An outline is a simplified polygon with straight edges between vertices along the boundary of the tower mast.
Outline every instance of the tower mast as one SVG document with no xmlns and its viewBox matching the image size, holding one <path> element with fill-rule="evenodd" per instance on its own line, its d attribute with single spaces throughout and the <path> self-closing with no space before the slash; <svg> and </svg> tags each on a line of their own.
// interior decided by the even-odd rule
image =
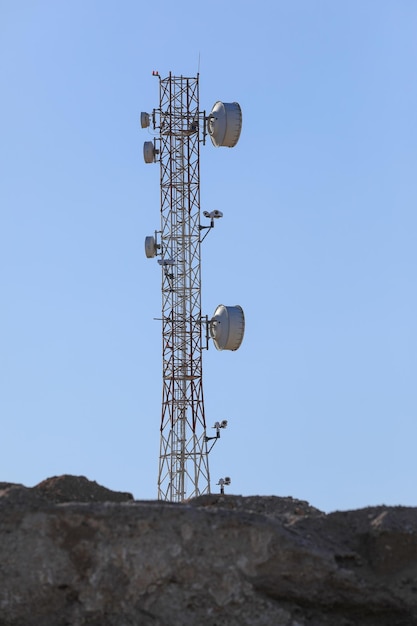
<svg viewBox="0 0 417 626">
<path fill-rule="evenodd" d="M 210 478 L 205 417 L 202 372 L 202 351 L 208 344 L 208 322 L 201 309 L 201 233 L 204 228 L 213 228 L 213 215 L 210 226 L 200 226 L 200 147 L 206 136 L 206 118 L 199 106 L 199 77 L 170 76 L 163 78 L 154 72 L 159 79 L 159 106 L 152 114 L 153 129 L 157 132 L 155 139 L 144 143 L 144 162 L 160 161 L 160 230 L 145 240 L 145 252 L 148 257 L 161 256 L 158 260 L 162 271 L 162 376 L 163 380 L 158 485 L 158 499 L 177 502 L 210 492 Z M 142 128 L 150 125 L 150 114 L 141 113 Z"/>
<path fill-rule="evenodd" d="M 159 131 L 160 135 L 161 230 L 160 235 L 162 275 L 162 335 L 163 383 L 158 492 L 158 499 L 178 501 L 211 491 L 206 437 L 206 423 L 204 411 L 202 374 L 202 341 L 200 223 L 200 123 L 198 78 L 173 77 L 170 73 L 167 79 L 160 79 Z"/>
</svg>

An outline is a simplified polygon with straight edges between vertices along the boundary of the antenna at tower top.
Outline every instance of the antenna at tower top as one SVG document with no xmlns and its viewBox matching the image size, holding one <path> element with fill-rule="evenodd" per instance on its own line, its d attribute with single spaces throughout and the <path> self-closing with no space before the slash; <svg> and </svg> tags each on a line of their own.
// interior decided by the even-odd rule
<svg viewBox="0 0 417 626">
<path fill-rule="evenodd" d="M 242 114 L 240 106 L 237 102 L 229 103 L 225 103 L 218 101 L 214 105 L 208 117 L 208 130 L 212 143 L 217 147 L 223 146 L 228 147 L 234 147 L 237 143 L 239 139 L 242 127 Z"/>
</svg>

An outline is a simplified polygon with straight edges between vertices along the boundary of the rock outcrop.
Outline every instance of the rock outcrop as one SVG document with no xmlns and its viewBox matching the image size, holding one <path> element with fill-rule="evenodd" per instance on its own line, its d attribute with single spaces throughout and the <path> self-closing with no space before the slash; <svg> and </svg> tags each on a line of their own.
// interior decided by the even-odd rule
<svg viewBox="0 0 417 626">
<path fill-rule="evenodd" d="M 131 495 L 113 492 L 83 478 L 66 476 L 47 480 L 32 489 L 8 483 L 0 483 L 0 626 L 62 626 L 66 625 L 129 626 L 410 626 L 417 624 L 417 509 L 402 507 L 377 507 L 360 510 L 325 514 L 303 502 L 291 498 L 220 495 L 203 496 L 183 504 L 133 500 Z"/>
</svg>

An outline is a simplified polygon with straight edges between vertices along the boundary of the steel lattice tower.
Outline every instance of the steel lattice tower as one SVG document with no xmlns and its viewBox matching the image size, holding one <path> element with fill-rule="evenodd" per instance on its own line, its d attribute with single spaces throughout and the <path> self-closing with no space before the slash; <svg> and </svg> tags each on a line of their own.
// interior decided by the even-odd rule
<svg viewBox="0 0 417 626">
<path fill-rule="evenodd" d="M 201 309 L 201 233 L 203 228 L 200 224 L 200 146 L 206 139 L 206 117 L 199 107 L 199 77 L 169 76 L 163 79 L 156 73 L 159 79 L 159 108 L 154 110 L 152 116 L 153 127 L 157 134 L 153 142 L 144 142 L 145 162 L 160 161 L 160 230 L 152 237 L 146 237 L 145 246 L 147 256 L 152 257 L 158 254 L 162 272 L 162 369 L 163 383 L 158 488 L 158 499 L 180 502 L 205 493 L 210 493 L 210 479 L 203 393 L 202 366 L 202 351 L 207 345 L 208 322 Z M 142 127 L 149 126 L 149 115 L 142 112 Z"/>
<path fill-rule="evenodd" d="M 158 494 L 159 499 L 177 501 L 210 491 L 210 480 L 207 449 L 202 376 L 202 321 L 201 298 L 200 211 L 200 154 L 199 91 L 198 78 L 170 77 L 160 81 L 160 171 L 161 205 L 162 300 L 163 386 Z"/>
</svg>

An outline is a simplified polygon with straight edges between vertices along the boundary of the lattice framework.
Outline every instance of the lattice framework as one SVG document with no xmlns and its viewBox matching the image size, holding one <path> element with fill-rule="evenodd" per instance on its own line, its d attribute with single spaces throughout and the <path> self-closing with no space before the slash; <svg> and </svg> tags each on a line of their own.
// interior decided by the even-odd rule
<svg viewBox="0 0 417 626">
<path fill-rule="evenodd" d="M 162 271 L 162 346 L 163 380 L 158 492 L 159 500 L 181 501 L 210 491 L 210 484 L 202 378 L 203 321 L 201 307 L 200 174 L 200 159 L 201 129 L 204 116 L 199 110 L 199 78 L 175 77 L 170 74 L 166 79 L 160 79 L 160 106 L 155 112 L 155 124 L 159 131 L 160 190 L 161 214 L 160 248 Z"/>
</svg>

